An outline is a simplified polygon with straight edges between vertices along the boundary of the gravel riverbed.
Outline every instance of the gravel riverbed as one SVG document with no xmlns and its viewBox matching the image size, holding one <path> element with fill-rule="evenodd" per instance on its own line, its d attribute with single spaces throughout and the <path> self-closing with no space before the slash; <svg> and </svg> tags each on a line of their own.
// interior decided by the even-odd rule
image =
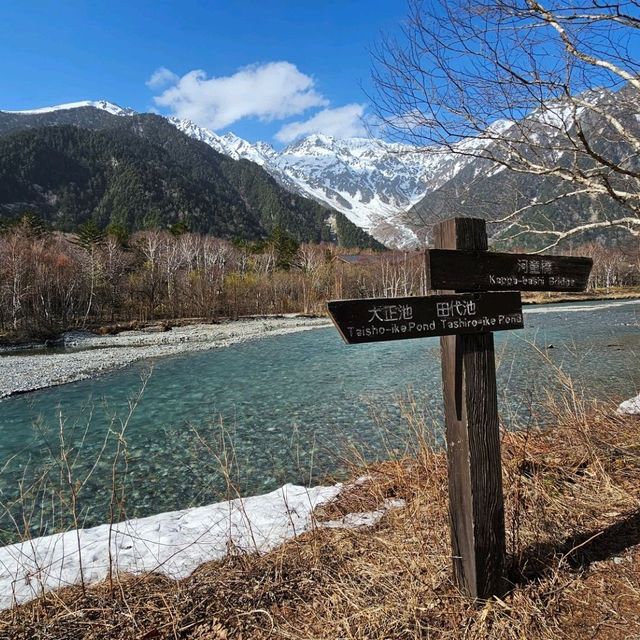
<svg viewBox="0 0 640 640">
<path fill-rule="evenodd" d="M 215 324 L 200 324 L 178 327 L 162 332 L 136 331 L 126 331 L 113 336 L 100 336 L 85 332 L 70 332 L 64 335 L 63 342 L 68 351 L 19 355 L 0 352 L 0 398 L 48 387 L 73 382 L 91 377 L 107 371 L 123 367 L 140 360 L 228 346 L 232 344 L 266 336 L 281 335 L 310 329 L 330 326 L 331 322 L 323 318 L 286 316 L 273 318 L 244 320 Z"/>
</svg>

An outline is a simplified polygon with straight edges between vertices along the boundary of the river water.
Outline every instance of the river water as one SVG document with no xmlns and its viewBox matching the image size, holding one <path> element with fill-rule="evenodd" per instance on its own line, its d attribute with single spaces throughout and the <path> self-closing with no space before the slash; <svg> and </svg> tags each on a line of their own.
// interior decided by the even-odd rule
<svg viewBox="0 0 640 640">
<path fill-rule="evenodd" d="M 409 440 L 407 413 L 426 417 L 427 424 L 441 425 L 441 392 L 438 338 L 346 346 L 332 328 L 252 341 L 225 348 L 145 362 L 89 380 L 13 397 L 0 402 L 0 543 L 14 540 L 22 529 L 38 535 L 69 524 L 68 503 L 76 501 L 77 524 L 89 526 L 107 520 L 115 503 L 116 517 L 133 517 L 213 502 L 238 492 L 244 495 L 266 492 L 286 482 L 311 483 L 344 473 L 353 446 L 371 460 L 401 453 Z M 541 409 L 541 397 L 559 386 L 556 366 L 575 380 L 578 388 L 588 396 L 621 400 L 636 394 L 640 385 L 640 300 L 533 306 L 525 309 L 525 329 L 496 333 L 500 413 L 507 424 L 520 426 Z M 123 482 L 126 499 L 119 497 Z"/>
</svg>

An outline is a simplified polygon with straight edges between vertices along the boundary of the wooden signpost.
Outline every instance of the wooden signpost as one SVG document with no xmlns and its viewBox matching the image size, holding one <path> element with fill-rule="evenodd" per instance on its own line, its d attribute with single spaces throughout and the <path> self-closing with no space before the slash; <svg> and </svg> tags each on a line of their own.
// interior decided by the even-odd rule
<svg viewBox="0 0 640 640">
<path fill-rule="evenodd" d="M 580 291 L 585 290 L 593 261 L 587 257 L 543 256 L 535 254 L 516 254 L 444 249 L 433 249 L 426 252 L 426 264 L 427 276 L 431 283 L 431 288 L 444 290 L 487 291 L 519 290 L 524 291 Z"/>
<path fill-rule="evenodd" d="M 472 334 L 507 329 L 518 329 L 523 327 L 521 300 L 519 292 L 501 292 L 415 297 L 347 300 L 329 302 L 328 307 L 335 324 L 347 344 L 447 335 L 451 333 Z"/>
<path fill-rule="evenodd" d="M 434 237 L 435 249 L 426 252 L 426 270 L 430 289 L 438 290 L 438 296 L 329 301 L 329 313 L 345 341 L 350 344 L 434 336 L 441 336 L 443 390 L 448 466 L 451 538 L 455 582 L 464 593 L 473 598 L 485 599 L 504 593 L 505 533 L 493 332 L 524 327 L 519 290 L 576 291 L 585 289 L 591 266 L 591 259 L 530 254 L 489 253 L 484 219 L 453 218 L 436 225 Z"/>
</svg>

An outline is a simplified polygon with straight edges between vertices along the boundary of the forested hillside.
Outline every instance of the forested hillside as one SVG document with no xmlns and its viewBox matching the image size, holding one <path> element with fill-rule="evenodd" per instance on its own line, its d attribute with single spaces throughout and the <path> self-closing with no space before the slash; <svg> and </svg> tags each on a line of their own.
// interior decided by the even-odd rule
<svg viewBox="0 0 640 640">
<path fill-rule="evenodd" d="M 67 125 L 29 127 L 5 126 L 18 116 L 3 113 L 0 141 L 0 218 L 18 217 L 26 211 L 35 211 L 57 229 L 71 232 L 87 220 L 94 220 L 101 228 L 115 223 L 131 231 L 148 228 L 166 228 L 179 222 L 190 231 L 210 233 L 222 238 L 262 239 L 281 228 L 298 241 L 315 242 L 333 240 L 345 246 L 380 247 L 377 243 L 340 214 L 284 190 L 259 166 L 251 162 L 233 160 L 180 132 L 163 118 L 149 114 L 124 118 L 108 115 L 92 120 L 89 128 Z"/>
</svg>

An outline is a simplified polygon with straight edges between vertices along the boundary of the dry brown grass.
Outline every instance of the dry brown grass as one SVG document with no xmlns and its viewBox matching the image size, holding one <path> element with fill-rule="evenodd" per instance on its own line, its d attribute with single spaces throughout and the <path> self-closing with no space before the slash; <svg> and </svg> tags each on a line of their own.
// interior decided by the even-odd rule
<svg viewBox="0 0 640 640">
<path fill-rule="evenodd" d="M 160 576 L 120 576 L 112 590 L 106 582 L 87 589 L 69 588 L 0 615 L 0 637 L 32 639 L 117 639 L 185 638 L 204 640 L 281 638 L 288 639 L 333 639 L 494 638 L 525 639 L 588 638 L 621 639 L 640 638 L 640 419 L 617 417 L 609 406 L 579 403 L 572 390 L 547 408 L 555 417 L 553 429 L 503 433 L 503 451 L 510 592 L 502 599 L 478 605 L 464 599 L 452 583 L 447 510 L 446 460 L 442 452 L 423 443 L 418 456 L 369 466 L 369 480 L 343 494 L 338 501 L 317 515 L 322 519 L 374 507 L 387 497 L 405 498 L 406 508 L 390 511 L 376 527 L 359 530 L 317 529 L 264 556 L 233 557 L 203 566 L 186 580 L 175 582 Z"/>
</svg>

